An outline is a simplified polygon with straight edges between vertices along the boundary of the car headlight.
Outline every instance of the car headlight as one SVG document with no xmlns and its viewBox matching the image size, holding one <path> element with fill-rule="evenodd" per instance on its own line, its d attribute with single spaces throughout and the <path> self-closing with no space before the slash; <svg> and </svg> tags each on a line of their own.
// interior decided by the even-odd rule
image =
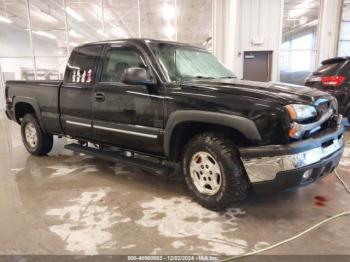
<svg viewBox="0 0 350 262">
<path fill-rule="evenodd" d="M 315 107 L 314 106 L 298 104 L 290 104 L 292 105 L 288 105 L 285 107 L 288 113 L 291 120 L 296 121 L 301 121 L 317 116 L 317 111 Z"/>
</svg>

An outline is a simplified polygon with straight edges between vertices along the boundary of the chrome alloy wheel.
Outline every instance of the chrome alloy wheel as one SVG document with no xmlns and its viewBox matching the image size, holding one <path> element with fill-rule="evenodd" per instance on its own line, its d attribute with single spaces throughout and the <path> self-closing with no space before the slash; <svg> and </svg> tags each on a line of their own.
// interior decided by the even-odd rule
<svg viewBox="0 0 350 262">
<path fill-rule="evenodd" d="M 202 194 L 212 196 L 216 194 L 219 190 L 221 186 L 222 180 L 221 170 L 217 161 L 212 155 L 206 152 L 198 152 L 191 158 L 190 168 L 190 172 L 192 180 L 197 190 Z"/>
<path fill-rule="evenodd" d="M 25 138 L 28 144 L 31 148 L 35 148 L 37 146 L 38 140 L 37 132 L 35 127 L 33 123 L 29 122 L 28 122 L 25 127 Z"/>
</svg>

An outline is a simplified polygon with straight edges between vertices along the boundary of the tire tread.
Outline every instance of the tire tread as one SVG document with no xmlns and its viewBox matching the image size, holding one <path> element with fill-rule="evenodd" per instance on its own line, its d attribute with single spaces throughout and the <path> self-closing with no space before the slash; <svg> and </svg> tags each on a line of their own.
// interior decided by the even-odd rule
<svg viewBox="0 0 350 262">
<path fill-rule="evenodd" d="M 33 155 L 37 156 L 41 156 L 45 155 L 50 152 L 53 146 L 53 138 L 52 134 L 46 133 L 43 132 L 41 127 L 40 126 L 38 121 L 35 116 L 36 115 L 30 114 L 25 114 L 21 122 L 21 129 L 22 139 L 25 146 L 28 152 Z M 37 133 L 38 137 L 38 145 L 35 149 L 31 149 L 26 143 L 24 131 L 25 125 L 25 124 L 29 122 L 32 122 L 36 128 Z"/>
<path fill-rule="evenodd" d="M 202 133 L 193 137 L 187 145 L 184 152 L 183 157 L 186 157 L 192 147 L 196 146 L 199 144 L 204 144 L 212 147 L 216 149 L 224 160 L 226 169 L 225 173 L 230 174 L 226 176 L 227 182 L 227 186 L 220 201 L 208 201 L 208 197 L 201 198 L 192 190 L 196 190 L 193 186 L 189 185 L 190 174 L 188 174 L 187 170 L 183 165 L 183 170 L 185 174 L 186 181 L 192 193 L 201 205 L 209 209 L 217 211 L 223 210 L 232 205 L 245 199 L 247 195 L 249 183 L 242 163 L 239 157 L 237 148 L 232 140 L 222 134 L 213 132 L 209 132 L 205 133 Z"/>
</svg>

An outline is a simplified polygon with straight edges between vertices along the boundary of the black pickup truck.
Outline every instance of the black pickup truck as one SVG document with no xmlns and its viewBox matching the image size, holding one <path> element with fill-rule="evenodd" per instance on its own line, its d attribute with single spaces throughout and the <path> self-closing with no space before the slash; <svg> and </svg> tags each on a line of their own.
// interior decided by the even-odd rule
<svg viewBox="0 0 350 262">
<path fill-rule="evenodd" d="M 246 197 L 248 191 L 251 186 L 258 192 L 278 190 L 308 184 L 331 172 L 337 167 L 344 149 L 343 132 L 337 102 L 331 95 L 311 88 L 274 83 L 262 83 L 239 80 L 210 53 L 200 48 L 184 44 L 146 39 L 127 39 L 86 44 L 75 48 L 70 56 L 63 81 L 7 81 L 5 92 L 8 118 L 20 124 L 25 147 L 32 155 L 46 155 L 53 147 L 53 135 L 75 138 L 77 143 L 65 145 L 68 149 L 106 159 L 134 165 L 144 169 L 167 172 L 179 163 L 189 189 L 198 202 L 209 209 L 221 210 Z"/>
</svg>

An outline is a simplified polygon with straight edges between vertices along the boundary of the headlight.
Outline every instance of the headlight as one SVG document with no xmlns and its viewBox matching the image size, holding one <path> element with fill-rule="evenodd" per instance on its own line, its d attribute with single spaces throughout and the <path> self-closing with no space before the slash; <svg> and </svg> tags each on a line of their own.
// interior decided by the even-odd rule
<svg viewBox="0 0 350 262">
<path fill-rule="evenodd" d="M 315 107 L 314 106 L 298 104 L 290 104 L 292 105 L 288 105 L 285 107 L 288 113 L 291 120 L 296 121 L 301 121 L 317 116 L 317 111 Z"/>
</svg>

